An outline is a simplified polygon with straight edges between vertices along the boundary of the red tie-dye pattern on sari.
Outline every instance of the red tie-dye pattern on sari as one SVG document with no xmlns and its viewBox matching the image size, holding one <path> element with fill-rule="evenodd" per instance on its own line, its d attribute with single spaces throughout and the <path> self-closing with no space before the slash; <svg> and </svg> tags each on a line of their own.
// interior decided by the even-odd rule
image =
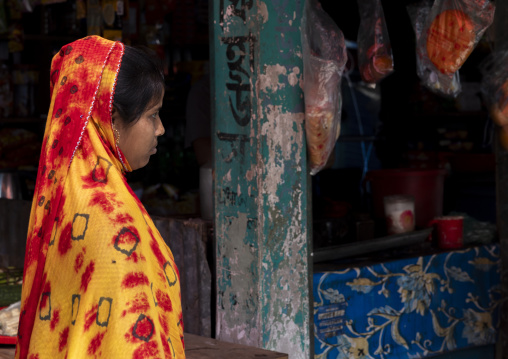
<svg viewBox="0 0 508 359">
<path fill-rule="evenodd" d="M 132 170 L 114 141 L 111 119 L 112 102 L 116 80 L 124 50 L 123 44 L 91 36 L 66 45 L 53 59 L 51 70 L 51 103 L 44 138 L 29 226 L 25 260 L 21 311 L 16 358 L 42 359 L 52 358 L 185 358 L 179 275 L 173 256 L 144 208 L 125 181 L 124 172 Z"/>
</svg>

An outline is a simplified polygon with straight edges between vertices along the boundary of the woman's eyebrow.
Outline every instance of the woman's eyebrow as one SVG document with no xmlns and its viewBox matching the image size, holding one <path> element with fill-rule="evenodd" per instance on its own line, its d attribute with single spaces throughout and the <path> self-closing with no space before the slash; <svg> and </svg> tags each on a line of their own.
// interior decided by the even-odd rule
<svg viewBox="0 0 508 359">
<path fill-rule="evenodd" d="M 154 105 L 154 106 L 148 109 L 147 111 L 151 112 L 152 111 L 160 111 L 160 109 L 164 106 L 160 105 L 161 106 L 157 105 Z"/>
</svg>

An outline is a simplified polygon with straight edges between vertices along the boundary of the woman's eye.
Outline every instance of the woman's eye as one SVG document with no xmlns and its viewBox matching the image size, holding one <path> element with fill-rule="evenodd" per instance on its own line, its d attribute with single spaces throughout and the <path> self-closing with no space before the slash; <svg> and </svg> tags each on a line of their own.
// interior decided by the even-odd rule
<svg viewBox="0 0 508 359">
<path fill-rule="evenodd" d="M 153 114 L 152 117 L 154 119 L 156 119 L 159 113 L 160 112 L 157 112 Z"/>
</svg>

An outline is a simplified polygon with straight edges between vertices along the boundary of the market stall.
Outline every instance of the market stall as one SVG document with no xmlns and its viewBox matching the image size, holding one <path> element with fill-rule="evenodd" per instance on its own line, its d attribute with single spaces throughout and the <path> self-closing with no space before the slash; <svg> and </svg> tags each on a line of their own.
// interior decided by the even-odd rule
<svg viewBox="0 0 508 359">
<path fill-rule="evenodd" d="M 419 357 L 435 356 L 466 348 L 481 347 L 485 356 L 492 355 L 498 332 L 502 299 L 500 288 L 500 256 L 498 243 L 450 251 L 408 250 L 403 249 L 377 263 L 375 258 L 360 258 L 356 262 L 315 264 L 313 278 L 314 316 L 316 357 L 338 358 L 349 355 L 382 355 L 386 357 L 400 358 L 408 356 Z"/>
<path fill-rule="evenodd" d="M 303 6 L 289 9 L 277 6 L 250 6 L 230 12 L 217 3 L 214 7 L 216 16 L 212 86 L 216 106 L 214 110 L 215 160 L 215 221 L 217 237 L 217 279 L 218 317 L 219 335 L 226 340 L 276 348 L 289 347 L 295 357 L 357 357 L 348 350 L 367 341 L 361 334 L 378 341 L 377 322 L 361 326 L 372 307 L 359 305 L 357 313 L 348 312 L 344 303 L 334 307 L 328 329 L 330 337 L 323 343 L 313 314 L 331 315 L 319 312 L 319 281 L 329 270 L 317 271 L 316 257 L 323 255 L 331 261 L 342 251 L 356 252 L 382 242 L 397 248 L 372 271 L 408 279 L 403 268 L 431 267 L 449 256 L 462 264 L 460 249 L 449 247 L 431 259 L 424 255 L 426 246 L 433 247 L 425 235 L 405 260 L 393 261 L 394 255 L 402 252 L 414 233 L 432 227 L 430 221 L 443 215 L 468 219 L 467 212 L 478 222 L 495 223 L 494 142 L 481 135 L 493 129 L 485 104 L 478 95 L 480 82 L 477 66 L 490 51 L 484 47 L 491 40 L 483 35 L 494 19 L 493 3 L 481 2 L 486 7 L 473 13 L 470 8 L 454 9 L 474 18 L 475 29 L 467 43 L 467 50 L 460 49 L 460 67 L 464 64 L 463 92 L 458 96 L 457 67 L 433 53 L 424 62 L 420 55 L 427 45 L 427 33 L 433 33 L 429 41 L 453 58 L 455 49 L 441 49 L 435 38 L 449 25 L 434 22 L 435 31 L 424 32 L 405 5 L 382 3 L 393 52 L 393 68 L 386 62 L 386 72 L 374 74 L 384 79 L 378 81 L 365 78 L 366 69 L 360 68 L 363 84 L 358 81 L 358 72 L 348 69 L 341 86 L 334 69 L 341 75 L 342 55 L 355 53 L 339 32 L 316 15 L 307 29 L 304 24 L 307 13 Z M 382 345 L 372 344 L 362 354 L 369 357 L 395 357 L 410 354 L 426 356 L 456 354 L 460 358 L 459 348 L 473 349 L 484 344 L 465 339 L 440 351 L 443 341 L 433 340 L 432 317 L 425 317 L 421 337 L 409 333 L 410 340 L 438 346 L 420 350 L 414 344 L 398 345 L 404 340 L 394 334 L 396 344 L 391 345 L 382 338 Z M 345 291 L 389 305 L 401 312 L 407 298 L 373 293 L 374 289 L 337 282 L 324 289 L 333 301 Z M 396 195 L 411 195 L 414 202 L 399 213 L 406 237 L 391 237 L 384 197 Z M 341 92 L 344 115 L 337 143 L 343 145 L 341 151 L 329 151 L 327 139 L 334 141 L 338 135 L 333 103 L 336 90 Z M 303 17 L 299 31 L 323 31 L 312 39 L 309 57 L 302 40 L 302 55 L 294 46 L 298 40 L 294 21 Z M 499 256 L 490 245 L 497 240 L 489 229 L 476 245 L 495 261 Z M 323 0 L 323 8 L 335 16 L 339 30 L 353 14 L 349 11 L 336 12 Z M 487 274 L 488 291 L 494 291 L 501 278 L 496 263 Z M 353 275 L 370 271 L 351 258 L 343 270 Z M 314 62 L 313 72 L 324 71 L 315 79 L 305 73 L 307 56 Z M 302 330 L 314 333 L 314 342 L 303 339 L 303 347 L 294 348 L 293 343 L 301 343 Z M 448 265 L 438 265 L 431 277 L 450 275 Z M 307 158 L 302 165 L 300 136 L 306 136 Z M 344 296 L 346 304 L 366 303 L 352 295 Z M 433 291 L 437 309 L 441 307 L 441 298 L 446 302 L 457 300 L 441 297 Z M 483 280 L 469 288 L 472 293 L 483 292 Z M 499 302 L 483 298 L 482 307 L 500 306 Z M 494 345 L 496 335 L 493 324 L 487 344 Z M 342 331 L 329 329 L 341 321 L 347 322 Z M 352 283 L 373 280 L 357 277 L 343 280 Z M 307 205 L 310 182 L 312 186 L 312 208 Z M 477 253 L 464 242 L 464 253 Z M 310 310 L 299 301 L 303 296 L 311 305 Z M 451 8 L 432 9 L 434 16 Z M 451 279 L 450 285 L 458 289 L 462 283 Z M 305 268 L 313 275 L 313 280 L 306 280 Z M 370 51 L 381 58 L 385 41 L 378 52 Z M 352 55 L 352 67 L 361 59 Z M 260 310 L 265 321 L 256 321 Z M 500 312 L 492 312 L 497 324 Z M 253 250 L 242 250 L 248 242 Z M 369 121 L 378 115 L 382 122 Z M 359 57 L 362 43 L 356 43 Z M 438 239 L 432 249 L 439 251 Z M 381 26 L 376 40 L 384 33 Z M 311 282 L 314 294 L 307 291 Z M 274 40 L 276 56 L 271 53 Z M 343 49 L 331 49 L 330 43 Z M 370 191 L 364 182 L 372 182 Z M 381 257 L 382 247 L 374 256 Z M 351 10 L 356 4 L 344 5 Z M 302 74 L 305 80 L 298 87 Z M 303 232 L 307 240 L 300 240 Z"/>
</svg>

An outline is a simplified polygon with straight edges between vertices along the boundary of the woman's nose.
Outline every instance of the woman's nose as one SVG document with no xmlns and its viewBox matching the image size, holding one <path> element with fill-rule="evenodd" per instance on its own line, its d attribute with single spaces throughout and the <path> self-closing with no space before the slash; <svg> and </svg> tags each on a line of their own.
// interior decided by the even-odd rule
<svg viewBox="0 0 508 359">
<path fill-rule="evenodd" d="M 165 129 L 159 116 L 157 123 L 156 133 L 155 131 L 156 137 L 161 136 L 165 133 Z"/>
</svg>

